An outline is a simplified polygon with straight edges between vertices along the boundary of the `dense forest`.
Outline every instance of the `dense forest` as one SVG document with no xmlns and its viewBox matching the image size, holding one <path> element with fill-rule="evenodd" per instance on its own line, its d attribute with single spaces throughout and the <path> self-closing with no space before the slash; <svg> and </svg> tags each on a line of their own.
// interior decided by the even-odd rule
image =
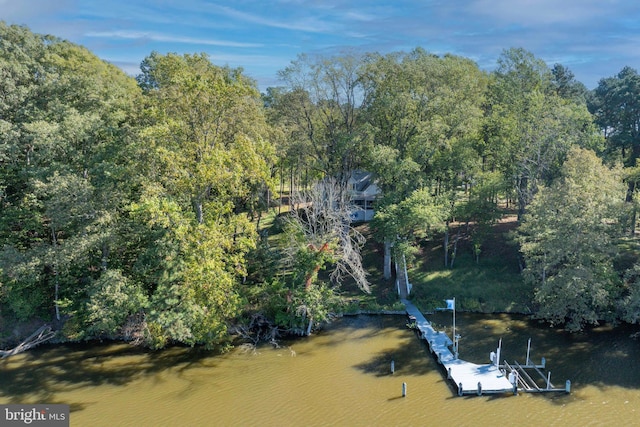
<svg viewBox="0 0 640 427">
<path fill-rule="evenodd" d="M 305 331 L 340 309 L 340 286 L 348 282 L 367 293 L 372 285 L 396 290 L 388 263 L 420 258 L 419 243 L 427 238 L 441 241 L 442 265 L 454 270 L 458 246 L 453 224 L 471 224 L 468 249 L 480 265 L 490 230 L 508 211 L 517 217 L 517 228 L 510 236 L 523 281 L 530 289 L 534 315 L 573 331 L 604 321 L 636 323 L 640 317 L 640 264 L 636 263 L 637 184 L 640 180 L 640 75 L 629 66 L 589 90 L 561 63 L 550 67 L 529 52 L 517 48 L 505 49 L 492 72 L 482 71 L 472 60 L 452 55 L 436 56 L 418 47 L 410 52 L 299 56 L 280 72 L 281 85 L 260 93 L 256 83 L 240 69 L 214 65 L 205 54 L 180 55 L 152 53 L 142 62 L 140 75 L 132 77 L 83 48 L 63 40 L 0 22 L 0 325 L 4 340 L 11 334 L 6 325 L 35 321 L 52 323 L 63 340 L 110 338 L 132 340 L 157 349 L 172 343 L 224 348 L 237 333 L 252 340 L 273 339 L 278 332 Z M 374 172 L 381 195 L 366 237 L 349 224 L 348 177 L 356 169 Z M 385 248 L 375 268 L 385 272 L 381 283 L 370 283 L 360 250 L 371 243 Z"/>
</svg>

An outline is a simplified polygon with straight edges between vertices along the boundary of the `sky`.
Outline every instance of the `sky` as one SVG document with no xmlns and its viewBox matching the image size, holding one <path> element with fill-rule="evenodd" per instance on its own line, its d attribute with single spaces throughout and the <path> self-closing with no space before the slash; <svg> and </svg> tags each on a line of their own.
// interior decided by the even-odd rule
<svg viewBox="0 0 640 427">
<path fill-rule="evenodd" d="M 0 0 L 0 20 L 10 24 L 25 25 L 37 33 L 54 35 L 86 47 L 99 57 L 118 66 L 131 75 L 138 75 L 140 62 L 153 51 L 183 53 L 207 53 L 215 65 L 244 68 L 244 73 L 257 81 L 260 90 L 279 85 L 278 72 L 286 67 L 300 54 L 336 55 L 346 51 L 386 53 L 411 50 L 417 47 L 438 55 L 449 53 L 473 59 L 483 70 L 491 71 L 504 49 L 522 47 L 552 66 L 557 62 L 567 67 L 590 89 L 595 88 L 601 78 L 614 76 L 625 66 L 640 68 L 640 1 L 634 0 L 232 0 Z"/>
</svg>

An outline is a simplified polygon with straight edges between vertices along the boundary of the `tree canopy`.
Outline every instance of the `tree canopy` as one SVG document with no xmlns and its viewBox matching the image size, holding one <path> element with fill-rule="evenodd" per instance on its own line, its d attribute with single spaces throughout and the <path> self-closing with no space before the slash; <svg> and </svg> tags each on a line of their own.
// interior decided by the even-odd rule
<svg viewBox="0 0 640 427">
<path fill-rule="evenodd" d="M 158 348 L 174 342 L 223 348 L 242 321 L 296 332 L 340 309 L 340 285 L 355 284 L 365 291 L 380 286 L 391 288 L 391 247 L 397 258 L 414 253 L 425 238 L 441 238 L 446 269 L 454 269 L 458 241 L 467 241 L 477 265 L 490 229 L 504 215 L 512 213 L 521 221 L 516 232 L 524 281 L 534 290 L 537 315 L 574 331 L 602 320 L 638 321 L 640 311 L 637 256 L 620 261 L 620 241 L 635 240 L 636 184 L 639 180 L 638 75 L 630 66 L 600 81 L 596 90 L 588 91 L 563 64 L 550 67 L 525 49 L 505 49 L 492 72 L 483 71 L 472 60 L 449 54 L 435 55 L 419 47 L 409 52 L 300 55 L 279 73 L 283 85 L 260 94 L 255 82 L 240 69 L 217 65 L 205 54 L 149 53 L 135 78 L 70 42 L 0 23 L 0 316 L 24 322 L 36 318 L 53 320 L 68 340 L 124 336 Z M 354 170 L 371 172 L 383 194 L 372 203 L 376 211 L 369 235 L 385 245 L 385 274 L 380 283 L 370 283 L 359 249 L 366 240 L 350 223 L 352 190 L 347 183 Z M 287 197 L 289 208 L 277 216 L 273 208 Z M 450 228 L 458 234 L 450 245 Z M 271 228 L 260 226 L 266 217 Z"/>
<path fill-rule="evenodd" d="M 525 279 L 536 287 L 535 300 L 539 307 L 538 315 L 555 323 L 566 324 L 570 330 L 582 329 L 585 324 L 597 324 L 599 320 L 610 318 L 620 294 L 620 279 L 614 268 L 613 260 L 617 251 L 616 243 L 622 232 L 624 195 L 625 189 L 618 170 L 611 170 L 591 151 L 579 148 L 571 148 L 561 170 L 561 174 L 550 186 L 541 188 L 534 198 L 519 230 L 519 239 L 526 264 L 524 272 Z"/>
</svg>

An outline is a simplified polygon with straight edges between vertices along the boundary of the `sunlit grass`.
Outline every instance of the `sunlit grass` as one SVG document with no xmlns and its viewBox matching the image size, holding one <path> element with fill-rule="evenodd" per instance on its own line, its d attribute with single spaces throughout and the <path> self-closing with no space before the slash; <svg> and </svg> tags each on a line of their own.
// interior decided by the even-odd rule
<svg viewBox="0 0 640 427">
<path fill-rule="evenodd" d="M 409 279 L 413 286 L 411 298 L 421 309 L 428 311 L 444 306 L 444 299 L 455 297 L 458 310 L 482 312 L 506 312 L 531 313 L 532 290 L 525 285 L 519 271 L 516 247 L 510 245 L 504 228 L 496 229 L 484 248 L 478 261 L 475 260 L 468 243 L 460 242 L 453 268 L 444 266 L 442 236 L 435 236 L 430 240 L 421 242 L 420 252 L 408 269 Z M 356 229 L 368 239 L 362 251 L 363 264 L 369 278 L 371 293 L 368 294 L 357 288 L 353 282 L 348 280 L 337 289 L 344 302 L 345 313 L 365 311 L 401 310 L 394 279 L 387 281 L 383 278 L 383 246 L 376 241 L 367 224 L 360 224 Z M 278 237 L 277 217 L 278 209 L 272 209 L 261 219 L 261 226 L 269 230 L 269 242 L 275 245 Z"/>
<path fill-rule="evenodd" d="M 474 258 L 470 248 L 462 242 L 459 246 L 457 257 L 453 267 L 444 267 L 442 236 L 436 236 L 431 240 L 422 242 L 420 252 L 409 267 L 409 279 L 413 287 L 411 298 L 422 309 L 428 311 L 444 306 L 444 300 L 455 297 L 458 310 L 481 312 L 531 313 L 532 289 L 524 284 L 518 266 L 517 249 L 509 243 L 504 229 L 498 229 L 492 235 L 478 261 Z M 382 278 L 383 249 L 380 244 L 374 242 L 367 226 L 363 225 L 360 229 L 368 238 L 363 254 L 363 261 L 372 281 L 372 295 L 364 296 L 348 284 L 342 287 L 345 297 L 359 299 L 363 305 L 374 304 L 391 307 L 397 300 L 397 296 L 394 281 L 388 282 Z"/>
<path fill-rule="evenodd" d="M 464 310 L 486 312 L 517 312 L 526 313 L 530 312 L 531 291 L 524 283 L 517 267 L 517 260 L 487 258 L 476 263 L 470 254 L 459 256 L 453 268 L 430 266 L 423 260 L 419 260 L 415 266 L 409 272 L 410 280 L 413 286 L 413 300 L 424 309 L 429 310 L 444 306 L 444 300 L 456 297 L 458 310 Z"/>
</svg>

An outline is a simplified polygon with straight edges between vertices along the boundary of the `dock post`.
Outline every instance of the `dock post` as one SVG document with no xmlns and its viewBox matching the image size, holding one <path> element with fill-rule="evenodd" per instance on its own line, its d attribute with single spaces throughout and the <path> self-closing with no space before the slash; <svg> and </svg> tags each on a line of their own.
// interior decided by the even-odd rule
<svg viewBox="0 0 640 427">
<path fill-rule="evenodd" d="M 403 382 L 402 385 L 402 397 L 406 397 L 407 391 L 407 386 L 406 382 Z"/>
<path fill-rule="evenodd" d="M 391 361 L 391 374 L 394 374 L 395 370 L 395 364 L 393 358 Z"/>
<path fill-rule="evenodd" d="M 541 360 L 541 365 L 542 369 L 545 369 L 546 364 L 546 360 L 545 357 L 542 357 Z"/>
<path fill-rule="evenodd" d="M 571 382 L 570 380 L 566 380 L 565 389 L 566 393 L 570 393 L 571 387 Z"/>
<path fill-rule="evenodd" d="M 551 387 L 550 379 L 551 375 L 551 371 L 549 371 L 547 377 L 547 389 L 548 391 Z"/>
<path fill-rule="evenodd" d="M 482 395 L 482 387 L 481 382 L 478 382 L 477 389 L 477 395 L 480 396 Z"/>
<path fill-rule="evenodd" d="M 516 395 L 518 394 L 518 372 L 514 370 L 512 370 L 509 375 L 509 379 L 513 386 L 513 394 Z"/>
<path fill-rule="evenodd" d="M 447 373 L 447 379 L 451 379 L 452 378 L 451 373 L 452 369 L 451 371 L 451 367 L 449 367 Z"/>
<path fill-rule="evenodd" d="M 529 338 L 528 342 L 526 358 L 526 366 L 529 366 L 530 360 L 530 354 L 531 338 Z"/>
<path fill-rule="evenodd" d="M 462 396 L 463 394 L 463 387 L 461 381 L 458 385 L 458 396 Z"/>
</svg>

